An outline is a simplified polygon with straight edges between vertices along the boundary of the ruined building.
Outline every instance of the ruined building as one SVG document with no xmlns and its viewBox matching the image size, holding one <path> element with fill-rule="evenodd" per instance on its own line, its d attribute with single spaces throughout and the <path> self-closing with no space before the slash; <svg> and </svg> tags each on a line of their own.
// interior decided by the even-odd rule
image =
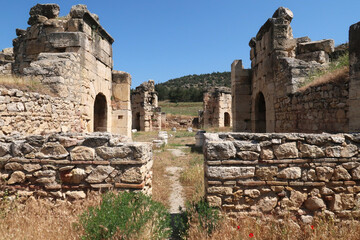
<svg viewBox="0 0 360 240">
<path fill-rule="evenodd" d="M 203 125 L 206 127 L 229 127 L 232 125 L 231 94 L 231 89 L 224 87 L 218 87 L 210 90 L 204 93 L 203 102 L 203 111 L 202 115 L 203 121 Z"/>
<path fill-rule="evenodd" d="M 161 118 L 162 120 L 161 108 L 158 107 L 158 97 L 153 80 L 149 80 L 148 82 L 144 82 L 133 91 L 131 95 L 132 122 L 132 128 L 141 131 L 154 131 L 161 130 Z"/>
<path fill-rule="evenodd" d="M 288 9 L 281 7 L 266 22 L 260 29 L 256 36 L 250 40 L 250 50 L 251 69 L 244 69 L 241 60 L 234 60 L 231 69 L 233 112 L 233 131 L 272 132 L 347 132 L 352 130 L 350 119 L 351 105 L 349 101 L 349 83 L 347 77 L 339 82 L 329 82 L 319 86 L 313 86 L 299 92 L 299 87 L 303 85 L 306 78 L 311 71 L 324 68 L 329 62 L 329 56 L 334 50 L 334 40 L 324 40 L 312 42 L 308 37 L 294 38 L 290 24 L 294 14 Z"/>
<path fill-rule="evenodd" d="M 11 50 L 4 50 L 0 54 L 0 73 L 7 74 L 11 73 L 31 82 L 38 82 L 42 85 L 51 89 L 56 98 L 39 102 L 38 98 L 25 95 L 19 100 L 10 98 L 14 97 L 21 98 L 12 92 L 8 94 L 8 104 L 14 99 L 15 107 L 7 105 L 2 114 L 5 125 L 11 125 L 11 131 L 16 131 L 28 134 L 35 129 L 60 131 L 61 130 L 82 132 L 104 131 L 131 136 L 131 117 L 130 92 L 131 76 L 127 73 L 113 70 L 112 45 L 114 40 L 100 24 L 98 16 L 89 12 L 85 5 L 77 5 L 72 7 L 69 14 L 64 17 L 58 17 L 60 9 L 57 4 L 39 4 L 30 9 L 29 27 L 25 30 L 16 29 L 17 38 L 13 40 L 13 56 Z M 24 116 L 27 120 L 12 121 L 14 114 Z M 35 110 L 44 106 L 48 107 L 46 111 Z M 68 107 L 68 111 L 62 111 Z"/>
</svg>

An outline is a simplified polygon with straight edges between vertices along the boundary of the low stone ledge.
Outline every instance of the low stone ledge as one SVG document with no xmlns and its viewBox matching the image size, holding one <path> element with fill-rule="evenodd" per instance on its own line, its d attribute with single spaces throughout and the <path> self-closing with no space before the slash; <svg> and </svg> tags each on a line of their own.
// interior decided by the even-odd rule
<svg viewBox="0 0 360 240">
<path fill-rule="evenodd" d="M 210 134 L 204 133 L 205 183 L 206 198 L 211 206 L 217 206 L 228 212 L 232 212 L 248 214 L 257 214 L 262 213 L 283 214 L 284 210 L 298 214 L 299 211 L 310 215 L 315 215 L 321 210 L 340 218 L 356 217 L 360 219 L 360 215 L 356 212 L 360 207 L 360 190 L 360 169 L 359 134 L 337 134 L 271 133 L 267 134 L 237 133 L 228 133 Z M 245 158 L 251 157 L 251 160 Z"/>
<path fill-rule="evenodd" d="M 30 136 L 26 137 L 18 136 L 14 136 L 0 137 L 0 145 L 8 146 L 0 160 L 0 176 L 2 183 L 0 194 L 7 189 L 14 191 L 17 189 L 24 191 L 43 191 L 46 196 L 66 198 L 66 197 L 73 198 L 86 196 L 86 191 L 112 189 L 141 191 L 147 194 L 151 194 L 152 178 L 152 151 L 151 144 L 145 143 L 136 143 L 125 141 L 119 143 L 120 136 L 107 133 L 77 134 L 58 134 L 43 136 Z M 116 151 L 121 144 L 121 149 L 126 149 L 126 154 L 121 156 L 111 156 L 107 155 L 104 159 L 102 154 L 96 150 L 100 148 L 105 148 L 110 152 Z M 68 189 L 69 191 L 78 190 L 82 192 L 67 193 Z M 115 146 L 113 142 L 118 142 Z"/>
</svg>

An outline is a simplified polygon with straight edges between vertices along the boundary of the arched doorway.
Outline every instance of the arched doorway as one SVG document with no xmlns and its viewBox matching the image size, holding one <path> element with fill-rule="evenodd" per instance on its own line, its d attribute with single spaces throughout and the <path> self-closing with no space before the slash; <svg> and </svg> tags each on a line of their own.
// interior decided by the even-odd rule
<svg viewBox="0 0 360 240">
<path fill-rule="evenodd" d="M 103 132 L 107 131 L 107 106 L 106 97 L 101 93 L 100 93 L 96 96 L 94 104 L 94 132 Z"/>
<path fill-rule="evenodd" d="M 226 127 L 230 127 L 230 114 L 227 112 L 225 112 L 224 115 L 224 126 Z"/>
<path fill-rule="evenodd" d="M 262 133 L 266 132 L 266 105 L 264 95 L 260 92 L 259 92 L 256 98 L 255 103 L 255 132 Z"/>
</svg>

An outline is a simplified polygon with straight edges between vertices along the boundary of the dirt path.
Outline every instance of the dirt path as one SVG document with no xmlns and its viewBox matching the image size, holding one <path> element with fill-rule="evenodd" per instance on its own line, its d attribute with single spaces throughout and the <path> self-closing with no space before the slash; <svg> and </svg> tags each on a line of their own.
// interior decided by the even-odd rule
<svg viewBox="0 0 360 240">
<path fill-rule="evenodd" d="M 167 175 L 169 175 L 170 191 L 169 201 L 170 203 L 170 214 L 179 213 L 179 207 L 184 208 L 185 206 L 184 202 L 185 203 L 183 195 L 183 188 L 180 182 L 179 181 L 180 174 L 183 169 L 180 167 L 167 167 L 166 170 Z"/>
</svg>

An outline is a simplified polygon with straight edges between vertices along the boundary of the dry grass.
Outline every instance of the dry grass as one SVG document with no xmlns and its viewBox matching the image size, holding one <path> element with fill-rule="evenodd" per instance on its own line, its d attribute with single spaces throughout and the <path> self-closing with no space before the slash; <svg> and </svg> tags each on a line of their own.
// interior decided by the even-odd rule
<svg viewBox="0 0 360 240">
<path fill-rule="evenodd" d="M 16 89 L 27 92 L 36 92 L 42 94 L 49 95 L 55 97 L 57 97 L 55 93 L 51 91 L 51 89 L 40 82 L 36 80 L 32 79 L 25 79 L 17 76 L 11 75 L 4 75 L 0 76 L 0 86 L 5 88 L 8 89 Z"/>
<path fill-rule="evenodd" d="M 0 220 L 0 239 L 30 239 L 43 240 L 56 239 L 60 240 L 79 239 L 82 234 L 81 228 L 76 228 L 75 226 L 78 220 L 78 217 L 87 207 L 99 204 L 101 198 L 97 195 L 92 195 L 86 200 L 76 201 L 72 203 L 63 201 L 59 202 L 52 202 L 48 200 L 40 199 L 30 198 L 23 204 L 18 201 L 11 202 L 1 201 L 1 206 L 0 211 L 1 215 Z"/>
<path fill-rule="evenodd" d="M 318 86 L 323 84 L 332 83 L 336 83 L 347 82 L 349 79 L 349 67 L 347 66 L 340 68 L 321 76 L 317 78 L 313 81 L 306 85 L 298 89 L 298 92 L 303 92 L 308 89 L 312 87 Z"/>
<path fill-rule="evenodd" d="M 239 219 L 226 219 L 222 220 L 217 228 L 210 236 L 196 224 L 192 224 L 189 231 L 189 235 L 188 239 L 192 239 L 203 240 L 201 239 L 222 240 L 249 239 L 274 240 L 305 240 L 303 239 L 312 240 L 358 240 L 360 231 L 360 223 L 355 221 L 346 221 L 336 224 L 330 220 L 317 219 L 314 224 L 303 224 L 290 218 L 278 221 L 270 217 L 264 220 L 250 218 L 249 217 Z"/>
</svg>

